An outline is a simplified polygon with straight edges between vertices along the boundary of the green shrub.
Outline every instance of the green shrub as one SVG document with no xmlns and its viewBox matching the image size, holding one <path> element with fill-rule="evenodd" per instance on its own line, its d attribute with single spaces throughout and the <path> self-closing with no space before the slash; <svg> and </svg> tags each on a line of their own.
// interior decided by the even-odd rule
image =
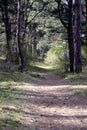
<svg viewBox="0 0 87 130">
<path fill-rule="evenodd" d="M 84 45 L 82 48 L 82 62 L 83 66 L 87 66 L 87 47 Z"/>
<path fill-rule="evenodd" d="M 64 43 L 60 43 L 62 44 L 56 44 L 52 45 L 51 49 L 48 51 L 45 59 L 45 63 L 48 64 L 61 68 L 68 69 L 67 67 L 69 66 L 68 50 L 66 44 Z"/>
</svg>

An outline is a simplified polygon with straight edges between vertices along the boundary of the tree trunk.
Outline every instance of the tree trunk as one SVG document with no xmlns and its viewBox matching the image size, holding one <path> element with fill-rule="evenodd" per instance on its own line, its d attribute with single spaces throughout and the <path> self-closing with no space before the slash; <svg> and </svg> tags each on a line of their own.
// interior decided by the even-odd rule
<svg viewBox="0 0 87 130">
<path fill-rule="evenodd" d="M 86 45 L 87 43 L 87 0 L 85 0 L 85 4 L 86 10 Z"/>
<path fill-rule="evenodd" d="M 86 2 L 86 22 L 87 20 L 87 0 L 85 0 Z"/>
<path fill-rule="evenodd" d="M 24 68 L 25 63 L 25 59 L 24 58 L 22 45 L 21 40 L 21 16 L 22 10 L 21 12 L 22 1 L 20 0 L 18 0 L 18 11 L 17 24 L 17 49 L 19 56 L 19 64 L 20 62 L 19 71 L 21 71 L 22 72 Z"/>
<path fill-rule="evenodd" d="M 28 0 L 25 0 L 25 8 L 24 21 L 24 28 L 23 39 L 25 39 L 26 33 L 26 29 L 28 16 L 27 14 L 28 12 Z"/>
<path fill-rule="evenodd" d="M 78 73 L 82 71 L 82 65 L 81 52 L 81 45 L 82 47 L 81 42 L 81 19 L 82 15 L 81 17 L 82 13 L 81 4 L 81 0 L 75 0 L 75 72 Z"/>
<path fill-rule="evenodd" d="M 7 47 L 6 45 L 7 51 L 7 63 L 8 61 L 10 65 L 12 61 L 11 45 L 10 46 L 11 43 L 11 27 L 10 18 L 8 14 L 8 1 L 7 0 L 3 0 L 1 4 L 2 13 L 2 17 L 5 25 L 6 35 Z"/>
<path fill-rule="evenodd" d="M 67 26 L 66 21 L 65 23 L 61 16 L 62 15 L 64 14 L 61 14 L 60 5 L 61 7 L 61 0 L 59 0 L 58 2 L 57 0 L 58 6 L 58 11 L 60 20 L 63 25 L 67 31 L 68 37 L 68 41 L 69 55 L 70 68 L 70 72 L 74 72 L 74 48 L 73 35 L 73 0 L 69 0 L 68 2 L 68 6 L 67 4 L 68 7 L 68 11 L 67 9 L 68 13 L 68 22 L 67 20 L 68 24 Z"/>
<path fill-rule="evenodd" d="M 73 35 L 73 0 L 69 0 L 68 5 L 69 9 L 68 16 L 68 32 L 67 30 L 68 35 L 68 39 L 69 53 L 70 67 L 70 72 L 74 72 L 74 48 Z"/>
</svg>

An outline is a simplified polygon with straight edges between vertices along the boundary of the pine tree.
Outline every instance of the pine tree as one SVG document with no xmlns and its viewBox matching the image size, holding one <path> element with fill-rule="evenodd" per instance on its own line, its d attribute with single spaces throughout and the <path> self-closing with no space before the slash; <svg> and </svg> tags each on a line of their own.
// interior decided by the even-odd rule
<svg viewBox="0 0 87 130">
<path fill-rule="evenodd" d="M 25 63 L 23 52 L 23 50 L 21 40 L 21 24 L 22 26 L 21 22 L 22 10 L 22 0 L 18 0 L 18 10 L 17 23 L 17 49 L 19 56 L 20 59 L 19 60 L 20 64 L 19 69 L 19 71 L 23 71 Z"/>
<path fill-rule="evenodd" d="M 5 25 L 6 35 L 7 49 L 7 61 L 9 64 L 10 65 L 12 61 L 12 57 L 11 48 L 11 26 L 9 13 L 8 8 L 8 0 L 1 0 L 1 4 L 2 18 Z"/>
<path fill-rule="evenodd" d="M 63 3 L 65 4 L 62 4 L 62 0 L 57 1 L 59 0 L 56 0 L 56 1 L 58 4 L 58 8 L 59 18 L 61 22 L 67 31 L 68 37 L 68 41 L 69 55 L 70 68 L 70 72 L 74 72 L 74 48 L 73 33 L 73 0 L 71 0 L 67 1 L 67 4 Z M 66 22 L 63 15 L 66 15 L 67 19 L 66 17 Z M 63 8 L 65 10 L 64 14 L 60 11 L 63 11 Z"/>
<path fill-rule="evenodd" d="M 75 72 L 78 73 L 82 71 L 82 63 L 81 50 L 82 45 L 81 44 L 81 28 L 82 14 L 81 1 L 82 0 L 75 0 Z"/>
</svg>

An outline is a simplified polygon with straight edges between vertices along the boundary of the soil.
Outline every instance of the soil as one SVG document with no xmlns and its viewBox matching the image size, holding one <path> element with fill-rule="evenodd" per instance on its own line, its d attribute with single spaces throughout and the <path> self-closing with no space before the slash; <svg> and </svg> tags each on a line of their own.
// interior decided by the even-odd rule
<svg viewBox="0 0 87 130">
<path fill-rule="evenodd" d="M 12 120 L 6 120 L 6 122 L 4 127 L 1 129 L 0 130 L 87 130 L 87 98 L 85 98 L 73 92 L 71 88 L 73 85 L 70 81 L 62 79 L 60 76 L 54 75 L 49 71 L 48 71 L 44 73 L 40 73 L 36 76 L 39 78 L 34 77 L 36 78 L 32 81 L 35 81 L 31 84 L 27 82 L 19 86 L 19 89 L 17 85 L 17 89 L 13 88 L 12 92 L 13 96 L 7 106 L 3 106 L 4 113 L 5 115 L 3 116 L 9 118 L 9 113 L 10 115 L 10 119 L 12 119 Z M 20 121 L 18 122 L 14 122 L 13 119 L 13 117 L 18 120 L 19 117 L 20 119 Z M 13 126 L 18 125 L 14 128 L 13 128 L 6 124 L 9 123 Z"/>
<path fill-rule="evenodd" d="M 18 129 L 21 130 L 87 130 L 87 98 L 80 97 L 80 96 L 73 92 L 70 88 L 73 85 L 69 82 L 71 81 L 67 81 L 56 75 L 54 75 L 48 72 L 46 74 L 46 72 L 44 73 L 39 73 L 39 75 L 41 78 L 42 79 L 38 79 L 33 83 L 33 87 L 34 86 L 32 90 L 29 90 L 29 87 L 27 90 L 23 90 L 23 94 L 26 95 L 27 95 L 27 99 L 29 102 L 29 104 L 32 104 L 31 107 L 27 108 L 25 107 L 26 122 L 25 120 L 24 123 L 25 125 Z"/>
</svg>

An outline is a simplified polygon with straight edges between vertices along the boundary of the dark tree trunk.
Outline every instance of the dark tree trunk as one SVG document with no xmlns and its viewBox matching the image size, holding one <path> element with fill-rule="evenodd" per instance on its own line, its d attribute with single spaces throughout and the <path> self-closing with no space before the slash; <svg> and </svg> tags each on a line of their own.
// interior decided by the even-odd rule
<svg viewBox="0 0 87 130">
<path fill-rule="evenodd" d="M 86 45 L 87 43 L 87 0 L 85 0 L 86 6 Z"/>
<path fill-rule="evenodd" d="M 81 4 L 81 0 L 75 0 L 75 72 L 78 73 L 82 71 L 82 65 L 81 52 L 81 45 L 82 47 L 81 42 L 81 19 L 82 15 L 81 17 L 82 13 Z"/>
<path fill-rule="evenodd" d="M 87 20 L 87 0 L 86 1 L 86 22 Z"/>
<path fill-rule="evenodd" d="M 65 24 L 67 23 L 63 20 L 61 15 L 64 15 L 62 14 L 61 13 L 60 7 L 61 3 L 61 0 L 55 2 L 59 3 L 58 4 L 58 12 L 60 20 L 63 25 L 67 31 L 68 37 L 68 42 L 69 52 L 69 56 L 70 68 L 70 72 L 74 72 L 74 48 L 73 35 L 73 0 L 69 0 L 68 3 L 68 11 L 67 9 L 68 13 L 68 24 Z"/>
<path fill-rule="evenodd" d="M 8 1 L 7 0 L 3 0 L 1 3 L 2 15 L 3 20 L 5 25 L 6 32 L 6 36 L 7 46 L 6 45 L 7 49 L 7 62 L 11 63 L 12 61 L 11 47 L 10 43 L 11 45 L 11 27 L 10 18 L 8 14 Z"/>
<path fill-rule="evenodd" d="M 68 32 L 67 30 L 68 35 L 68 39 L 69 53 L 70 67 L 70 72 L 74 72 L 74 48 L 73 35 L 73 0 L 69 0 L 68 5 L 69 9 L 68 16 Z"/>
<path fill-rule="evenodd" d="M 21 5 L 22 3 L 21 2 L 23 1 L 19 0 L 18 1 L 18 12 L 17 25 L 17 48 L 19 56 L 19 63 L 20 61 L 19 71 L 21 71 L 22 72 L 24 68 L 25 63 L 25 59 L 24 58 L 22 45 L 21 40 L 21 12 L 22 14 Z"/>
<path fill-rule="evenodd" d="M 27 10 L 28 12 L 28 0 L 25 0 L 25 9 L 24 22 L 24 29 L 23 38 L 25 38 L 26 31 L 27 21 L 28 17 L 27 12 L 28 14 Z"/>
</svg>

